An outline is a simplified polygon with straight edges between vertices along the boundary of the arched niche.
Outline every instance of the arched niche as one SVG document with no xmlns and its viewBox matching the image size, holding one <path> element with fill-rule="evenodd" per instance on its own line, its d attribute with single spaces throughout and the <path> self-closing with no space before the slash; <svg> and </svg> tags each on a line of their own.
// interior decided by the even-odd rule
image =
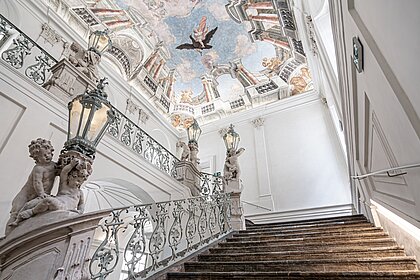
<svg viewBox="0 0 420 280">
<path fill-rule="evenodd" d="M 125 180 L 116 178 L 105 178 L 87 182 L 82 189 L 85 196 L 85 212 L 90 212 L 99 210 L 108 209 L 141 204 L 147 204 L 155 202 L 151 196 L 139 186 Z"/>
<path fill-rule="evenodd" d="M 120 71 L 126 79 L 130 78 L 136 68 L 141 65 L 144 58 L 144 49 L 140 41 L 128 35 L 124 34 L 119 34 L 112 38 L 112 47 L 107 51 L 106 56 L 111 60 L 118 65 Z"/>
</svg>

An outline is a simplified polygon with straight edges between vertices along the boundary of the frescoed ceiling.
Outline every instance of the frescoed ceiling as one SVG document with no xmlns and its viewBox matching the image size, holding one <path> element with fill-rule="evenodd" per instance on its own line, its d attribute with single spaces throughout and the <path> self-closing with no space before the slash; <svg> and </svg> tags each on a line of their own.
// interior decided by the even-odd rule
<svg viewBox="0 0 420 280">
<path fill-rule="evenodd" d="M 195 118 L 201 123 L 207 123 L 239 111 L 245 110 L 311 90 L 313 86 L 311 74 L 306 63 L 306 56 L 298 34 L 290 0 L 110 0 L 66 0 L 83 22 L 92 27 L 110 29 L 114 43 L 109 53 L 121 67 L 122 76 L 149 99 L 176 128 L 183 129 Z"/>
<path fill-rule="evenodd" d="M 204 91 L 200 78 L 204 74 L 209 72 L 216 64 L 227 63 L 236 59 L 243 59 L 250 71 L 262 70 L 261 62 L 264 57 L 272 57 L 276 55 L 274 46 L 264 42 L 251 42 L 245 25 L 234 22 L 225 10 L 226 0 L 220 0 L 117 0 L 117 4 L 123 9 L 133 8 L 140 11 L 159 38 L 169 49 L 171 56 L 167 63 L 170 68 L 175 68 L 179 76 L 173 90 L 178 93 L 184 90 L 192 90 L 194 97 Z M 190 36 L 198 26 L 204 16 L 206 20 L 206 24 L 209 31 L 217 27 L 216 31 L 210 42 L 211 49 L 205 50 L 201 53 L 195 50 L 180 50 L 175 48 L 184 43 L 191 43 Z M 223 99 L 230 99 L 231 84 L 227 84 L 226 91 L 220 90 Z"/>
</svg>

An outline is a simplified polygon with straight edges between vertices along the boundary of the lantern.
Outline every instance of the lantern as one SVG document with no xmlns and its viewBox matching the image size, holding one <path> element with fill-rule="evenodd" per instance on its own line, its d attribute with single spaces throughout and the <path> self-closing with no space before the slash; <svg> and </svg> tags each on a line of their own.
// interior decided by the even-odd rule
<svg viewBox="0 0 420 280">
<path fill-rule="evenodd" d="M 79 95 L 70 102 L 68 106 L 69 110 L 68 138 L 64 145 L 64 151 L 76 151 L 92 158 L 94 158 L 96 147 L 103 136 L 109 124 L 115 120 L 115 114 L 110 103 L 107 99 L 107 95 L 104 91 L 105 81 L 105 77 L 99 81 L 96 88 Z"/>
<path fill-rule="evenodd" d="M 108 34 L 109 30 L 107 29 L 105 30 L 101 30 L 103 31 L 97 30 L 95 31 L 90 34 L 88 44 L 88 49 L 89 51 L 93 51 L 99 55 L 100 55 L 110 48 L 111 48 L 112 44 L 112 42 Z"/>
<path fill-rule="evenodd" d="M 235 150 L 237 150 L 240 141 L 240 137 L 238 133 L 234 131 L 234 126 L 231 124 L 229 127 L 228 131 L 226 133 L 223 137 L 223 139 L 225 143 L 226 148 L 228 151 L 232 149 Z"/>
<path fill-rule="evenodd" d="M 199 126 L 198 122 L 194 119 L 194 122 L 187 128 L 187 132 L 189 143 L 191 143 L 198 144 L 198 140 L 200 136 L 202 131 L 200 127 Z"/>
</svg>

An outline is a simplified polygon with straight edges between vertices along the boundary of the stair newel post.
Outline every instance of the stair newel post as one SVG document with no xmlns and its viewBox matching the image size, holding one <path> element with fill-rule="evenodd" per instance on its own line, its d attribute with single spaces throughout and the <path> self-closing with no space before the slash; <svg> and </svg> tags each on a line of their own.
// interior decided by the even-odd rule
<svg viewBox="0 0 420 280">
<path fill-rule="evenodd" d="M 239 134 L 234 130 L 234 126 L 231 124 L 227 131 L 223 136 L 223 138 L 227 150 L 223 173 L 223 177 L 224 191 L 225 192 L 230 194 L 230 202 L 231 202 L 229 211 L 230 215 L 230 225 L 233 230 L 245 230 L 245 219 L 243 213 L 243 209 L 242 204 L 240 199 L 243 188 L 242 180 L 240 178 L 241 171 L 238 159 L 239 157 L 245 150 L 244 148 L 238 148 L 240 140 Z"/>
</svg>

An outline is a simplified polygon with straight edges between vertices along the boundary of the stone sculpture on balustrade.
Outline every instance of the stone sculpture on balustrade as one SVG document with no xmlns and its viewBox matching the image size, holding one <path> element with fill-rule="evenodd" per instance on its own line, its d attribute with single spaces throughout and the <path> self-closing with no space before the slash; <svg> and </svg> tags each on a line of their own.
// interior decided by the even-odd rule
<svg viewBox="0 0 420 280">
<path fill-rule="evenodd" d="M 182 153 L 180 159 L 180 161 L 175 164 L 176 174 L 176 179 L 189 188 L 191 192 L 192 196 L 199 196 L 201 193 L 200 182 L 200 178 L 201 174 L 197 164 L 198 160 L 196 157 L 197 153 L 193 154 L 189 145 L 182 141 L 177 141 L 176 147 L 182 149 Z"/>
<path fill-rule="evenodd" d="M 240 200 L 241 193 L 243 189 L 241 178 L 240 180 L 241 171 L 238 158 L 242 155 L 245 150 L 244 148 L 240 148 L 237 150 L 232 148 L 227 151 L 224 167 L 223 177 L 224 183 L 224 190 L 226 193 L 230 193 L 231 197 L 232 206 L 231 211 L 231 216 L 232 228 L 235 230 L 245 230 L 245 221 L 243 213 L 243 209 Z"/>
<path fill-rule="evenodd" d="M 84 212 L 84 197 L 80 187 L 87 179 L 92 172 L 92 159 L 88 158 L 77 152 L 69 152 L 61 154 L 57 163 L 52 161 L 53 153 L 54 150 L 49 140 L 39 138 L 32 141 L 29 147 L 30 156 L 35 160 L 35 165 L 30 174 L 27 181 L 21 190 L 16 196 L 13 201 L 9 219 L 6 226 L 6 236 L 25 220 L 42 213 L 60 210 L 69 211 L 81 214 Z M 50 194 L 53 187 L 56 176 L 59 176 L 59 185 L 57 194 L 54 196 Z"/>
<path fill-rule="evenodd" d="M 182 141 L 178 141 L 176 145 L 176 147 L 182 149 L 181 157 L 180 160 L 183 161 L 189 161 L 190 159 L 190 149 L 186 143 Z"/>
<path fill-rule="evenodd" d="M 51 68 L 52 76 L 43 86 L 45 88 L 49 91 L 66 100 L 71 96 L 77 93 L 86 91 L 94 88 L 99 79 L 98 68 L 101 58 L 99 54 L 91 50 L 86 50 L 76 43 L 65 43 L 63 53 L 64 58 L 61 60 Z"/>
</svg>

